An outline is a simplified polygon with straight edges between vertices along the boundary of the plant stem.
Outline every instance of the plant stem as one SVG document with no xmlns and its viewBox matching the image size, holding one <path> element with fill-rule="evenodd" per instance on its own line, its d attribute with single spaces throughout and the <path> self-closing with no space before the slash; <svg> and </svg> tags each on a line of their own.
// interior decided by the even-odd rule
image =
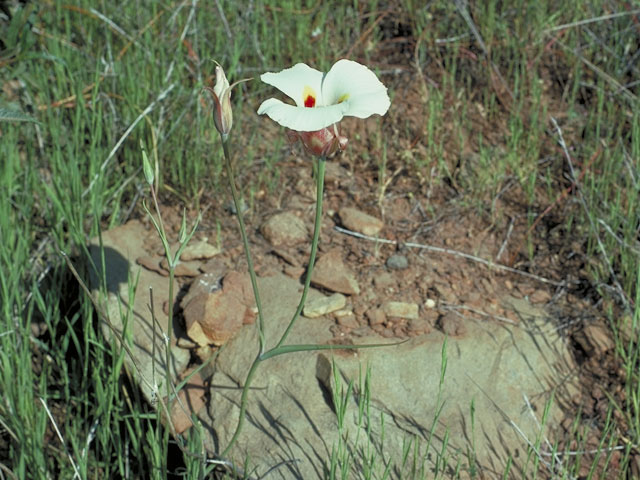
<svg viewBox="0 0 640 480">
<path fill-rule="evenodd" d="M 319 157 L 317 161 L 316 183 L 317 189 L 316 206 L 314 230 L 309 261 L 304 287 L 299 305 L 290 322 L 277 345 L 274 349 L 276 349 L 284 343 L 300 314 L 304 306 L 310 285 L 314 265 L 317 252 L 317 249 L 321 227 L 323 200 L 323 195 L 326 157 Z"/>
<path fill-rule="evenodd" d="M 173 288 L 175 272 L 175 266 L 173 261 L 171 260 L 169 264 L 169 286 L 168 305 L 167 326 L 166 339 L 165 337 L 166 347 L 165 364 L 167 399 L 167 420 L 168 424 L 171 424 L 171 414 L 173 401 L 171 397 L 172 391 L 171 366 L 171 344 L 173 325 Z M 169 441 L 170 428 L 165 428 L 164 439 L 165 458 L 167 458 Z M 167 255 L 171 255 L 169 251 Z"/>
<path fill-rule="evenodd" d="M 260 345 L 259 356 L 265 351 L 264 323 L 263 314 L 256 277 L 244 224 L 242 211 L 237 192 L 230 158 L 230 154 L 228 144 L 228 140 L 221 135 L 224 153 L 226 168 L 234 204 L 236 209 L 236 214 L 240 229 L 245 255 L 248 265 L 248 269 L 258 312 L 258 319 L 259 341 Z"/>
<path fill-rule="evenodd" d="M 317 173 L 317 199 L 314 232 L 307 275 L 301 299 L 296 311 L 282 337 L 276 346 L 267 353 L 276 354 L 277 350 L 285 340 L 303 309 L 307 294 L 310 286 L 310 282 L 316 255 L 321 225 L 325 167 L 325 158 L 319 158 Z M 264 339 L 261 335 L 261 346 L 260 351 L 254 360 L 247 375 L 244 385 L 240 403 L 240 411 L 237 427 L 228 445 L 222 453 L 221 458 L 225 457 L 237 440 L 241 431 L 245 417 L 248 392 L 255 373 L 260 363 L 273 355 L 264 356 Z M 239 206 L 226 143 L 223 141 L 226 163 L 234 201 L 236 208 L 250 271 L 253 280 L 255 276 L 251 262 L 246 236 Z M 259 306 L 257 284 L 253 282 L 256 301 Z M 260 313 L 262 308 L 258 307 Z"/>
<path fill-rule="evenodd" d="M 240 405 L 240 410 L 238 422 L 236 429 L 228 445 L 222 453 L 221 458 L 225 458 L 227 454 L 235 443 L 240 434 L 244 422 L 246 410 L 248 392 L 254 375 L 257 370 L 257 368 L 262 361 L 261 355 L 259 353 L 254 360 L 247 375 L 244 385 Z"/>
</svg>

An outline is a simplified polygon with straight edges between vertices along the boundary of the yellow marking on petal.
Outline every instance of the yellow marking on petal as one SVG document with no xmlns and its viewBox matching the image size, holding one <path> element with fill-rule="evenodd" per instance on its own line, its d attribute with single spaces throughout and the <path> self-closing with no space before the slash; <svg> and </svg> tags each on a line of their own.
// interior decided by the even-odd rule
<svg viewBox="0 0 640 480">
<path fill-rule="evenodd" d="M 305 107 L 309 107 L 310 108 L 315 106 L 316 102 L 316 94 L 314 90 L 310 87 L 309 86 L 305 86 L 303 90 L 303 103 Z"/>
<path fill-rule="evenodd" d="M 339 97 L 337 102 L 338 104 L 344 102 L 342 101 L 346 101 L 350 96 L 350 94 L 346 93 Z"/>
</svg>

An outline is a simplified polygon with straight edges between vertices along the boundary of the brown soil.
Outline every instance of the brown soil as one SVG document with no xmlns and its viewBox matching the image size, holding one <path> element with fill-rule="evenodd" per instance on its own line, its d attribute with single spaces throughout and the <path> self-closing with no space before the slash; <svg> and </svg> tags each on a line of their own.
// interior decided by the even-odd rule
<svg viewBox="0 0 640 480">
<path fill-rule="evenodd" d="M 542 155 L 554 157 L 548 165 L 556 183 L 551 199 L 541 186 L 533 201 L 529 201 L 516 181 L 505 179 L 498 190 L 471 200 L 467 192 L 476 136 L 480 131 L 486 140 L 501 143 L 509 106 L 503 105 L 503 113 L 488 121 L 479 107 L 469 107 L 470 123 L 479 130 L 460 140 L 452 125 L 441 125 L 439 132 L 446 140 L 443 156 L 451 175 L 443 179 L 434 160 L 428 165 L 416 166 L 416 158 L 427 158 L 428 151 L 423 124 L 426 114 L 422 82 L 438 76 L 437 68 L 421 77 L 406 68 L 392 80 L 397 93 L 392 108 L 380 127 L 377 120 L 343 122 L 343 129 L 350 139 L 349 151 L 328 162 L 325 193 L 325 213 L 320 240 L 320 253 L 338 248 L 350 269 L 356 273 L 362 293 L 349 299 L 348 307 L 355 315 L 347 321 L 338 317 L 332 333 L 343 342 L 374 330 L 382 337 L 404 338 L 438 328 L 452 335 L 463 333 L 465 318 L 473 317 L 488 322 L 519 322 L 517 314 L 499 299 L 527 297 L 534 304 L 544 305 L 573 347 L 579 370 L 580 393 L 570 398 L 558 398 L 568 415 L 556 437 L 560 462 L 572 464 L 576 451 L 582 451 L 578 478 L 586 478 L 604 433 L 627 437 L 628 423 L 618 409 L 613 410 L 613 427 L 607 424 L 612 402 L 625 410 L 625 373 L 615 352 L 615 343 L 604 314 L 605 304 L 592 285 L 587 270 L 586 245 L 582 239 L 566 237 L 564 217 L 571 208 L 571 196 L 553 203 L 568 186 L 562 175 L 562 155 L 550 138 Z M 310 246 L 273 248 L 260 233 L 259 228 L 272 214 L 288 210 L 303 219 L 312 232 L 315 201 L 315 183 L 312 176 L 312 160 L 297 146 L 285 149 L 277 166 L 281 173 L 275 184 L 260 184 L 262 164 L 243 168 L 238 180 L 239 186 L 257 185 L 250 210 L 245 213 L 256 270 L 260 276 L 276 270 L 303 279 Z M 229 197 L 203 196 L 200 206 L 205 215 L 196 237 L 215 239 L 219 231 L 224 253 L 210 261 L 207 268 L 244 271 L 246 267 L 236 219 L 229 210 Z M 385 222 L 379 238 L 395 243 L 382 243 L 336 230 L 341 224 L 336 212 L 344 206 L 354 207 Z M 417 327 L 406 320 L 392 317 L 377 325 L 371 323 L 366 313 L 389 299 L 417 303 L 425 321 Z M 610 457 L 599 453 L 598 470 L 615 476 L 625 451 L 615 450 Z M 549 79 L 544 98 L 551 115 L 561 116 L 565 108 Z M 166 221 L 177 231 L 182 206 L 169 207 L 175 197 L 163 196 Z M 375 141 L 382 134 L 386 140 L 388 159 L 382 178 L 378 166 L 382 153 Z M 388 268 L 387 261 L 394 253 L 406 257 L 409 265 L 403 269 Z M 265 137 L 283 135 L 277 127 L 260 118 Z M 640 462 L 638 452 L 632 448 L 631 472 Z M 456 98 L 444 98 L 449 110 L 457 108 Z M 528 218 L 538 219 L 530 232 Z M 430 308 L 424 304 L 431 299 L 435 304 Z"/>
</svg>

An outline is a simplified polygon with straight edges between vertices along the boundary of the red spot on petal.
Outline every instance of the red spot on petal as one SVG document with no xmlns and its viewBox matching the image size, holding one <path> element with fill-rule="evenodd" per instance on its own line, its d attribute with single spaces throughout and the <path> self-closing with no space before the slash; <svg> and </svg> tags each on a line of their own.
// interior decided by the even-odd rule
<svg viewBox="0 0 640 480">
<path fill-rule="evenodd" d="M 307 95 L 307 96 L 304 101 L 304 106 L 310 108 L 314 107 L 316 102 L 316 101 L 315 97 L 311 95 Z"/>
</svg>

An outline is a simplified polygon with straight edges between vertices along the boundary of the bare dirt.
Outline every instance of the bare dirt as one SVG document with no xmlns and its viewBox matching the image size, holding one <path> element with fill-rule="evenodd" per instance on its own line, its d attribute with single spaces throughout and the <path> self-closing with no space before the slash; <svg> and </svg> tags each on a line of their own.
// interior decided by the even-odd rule
<svg viewBox="0 0 640 480">
<path fill-rule="evenodd" d="M 518 313 L 499 299 L 520 297 L 546 309 L 557 322 L 557 329 L 571 343 L 580 389 L 569 398 L 556 397 L 567 416 L 554 436 L 564 461 L 577 451 L 583 452 L 579 478 L 586 477 L 608 421 L 611 401 L 625 408 L 625 374 L 615 353 L 615 343 L 604 313 L 605 304 L 590 283 L 584 242 L 563 235 L 562 203 L 539 220 L 531 231 L 526 216 L 544 210 L 550 201 L 544 196 L 530 211 L 517 184 L 508 185 L 499 198 L 493 198 L 493 214 L 488 213 L 488 205 L 469 206 L 460 185 L 423 178 L 401 156 L 402 151 L 417 156 L 425 148 L 419 135 L 413 139 L 394 137 L 395 149 L 381 179 L 375 161 L 361 162 L 359 151 L 367 148 L 374 157 L 378 154 L 364 141 L 352 140 L 352 153 L 331 160 L 327 168 L 324 218 L 318 255 L 338 249 L 347 268 L 355 273 L 361 293 L 347 299 L 348 319 L 338 315 L 331 330 L 336 341 L 349 342 L 374 333 L 382 338 L 403 339 L 439 330 L 451 336 L 465 336 L 467 321 L 519 323 Z M 245 213 L 256 270 L 261 277 L 280 272 L 302 281 L 308 261 L 309 243 L 274 247 L 264 237 L 259 228 L 273 215 L 284 211 L 296 214 L 312 232 L 315 192 L 311 160 L 295 148 L 284 150 L 279 182 L 271 191 L 257 190 L 252 207 Z M 204 198 L 200 206 L 206 211 L 198 236 L 220 237 L 222 252 L 207 268 L 247 271 L 235 217 L 230 212 L 228 198 Z M 338 212 L 344 207 L 352 207 L 380 219 L 384 225 L 378 237 L 387 243 L 345 232 Z M 417 304 L 420 310 L 420 322 L 391 316 L 374 321 L 372 312 L 389 300 Z M 393 106 L 393 112 L 383 127 L 385 135 L 392 135 L 399 115 L 410 115 L 418 102 L 415 91 L 412 96 L 399 96 Z M 353 137 L 367 138 L 367 129 L 375 128 L 375 121 L 360 124 L 347 122 L 346 129 Z M 623 454 L 617 450 L 610 456 L 600 454 L 599 469 L 608 461 L 607 472 L 615 472 Z M 176 233 L 179 223 L 179 208 L 167 208 L 165 218 Z M 617 409 L 613 412 L 616 432 L 624 436 L 626 421 Z M 256 173 L 254 168 L 239 179 L 246 183 Z M 186 276 L 181 281 L 185 291 L 190 280 Z"/>
</svg>

